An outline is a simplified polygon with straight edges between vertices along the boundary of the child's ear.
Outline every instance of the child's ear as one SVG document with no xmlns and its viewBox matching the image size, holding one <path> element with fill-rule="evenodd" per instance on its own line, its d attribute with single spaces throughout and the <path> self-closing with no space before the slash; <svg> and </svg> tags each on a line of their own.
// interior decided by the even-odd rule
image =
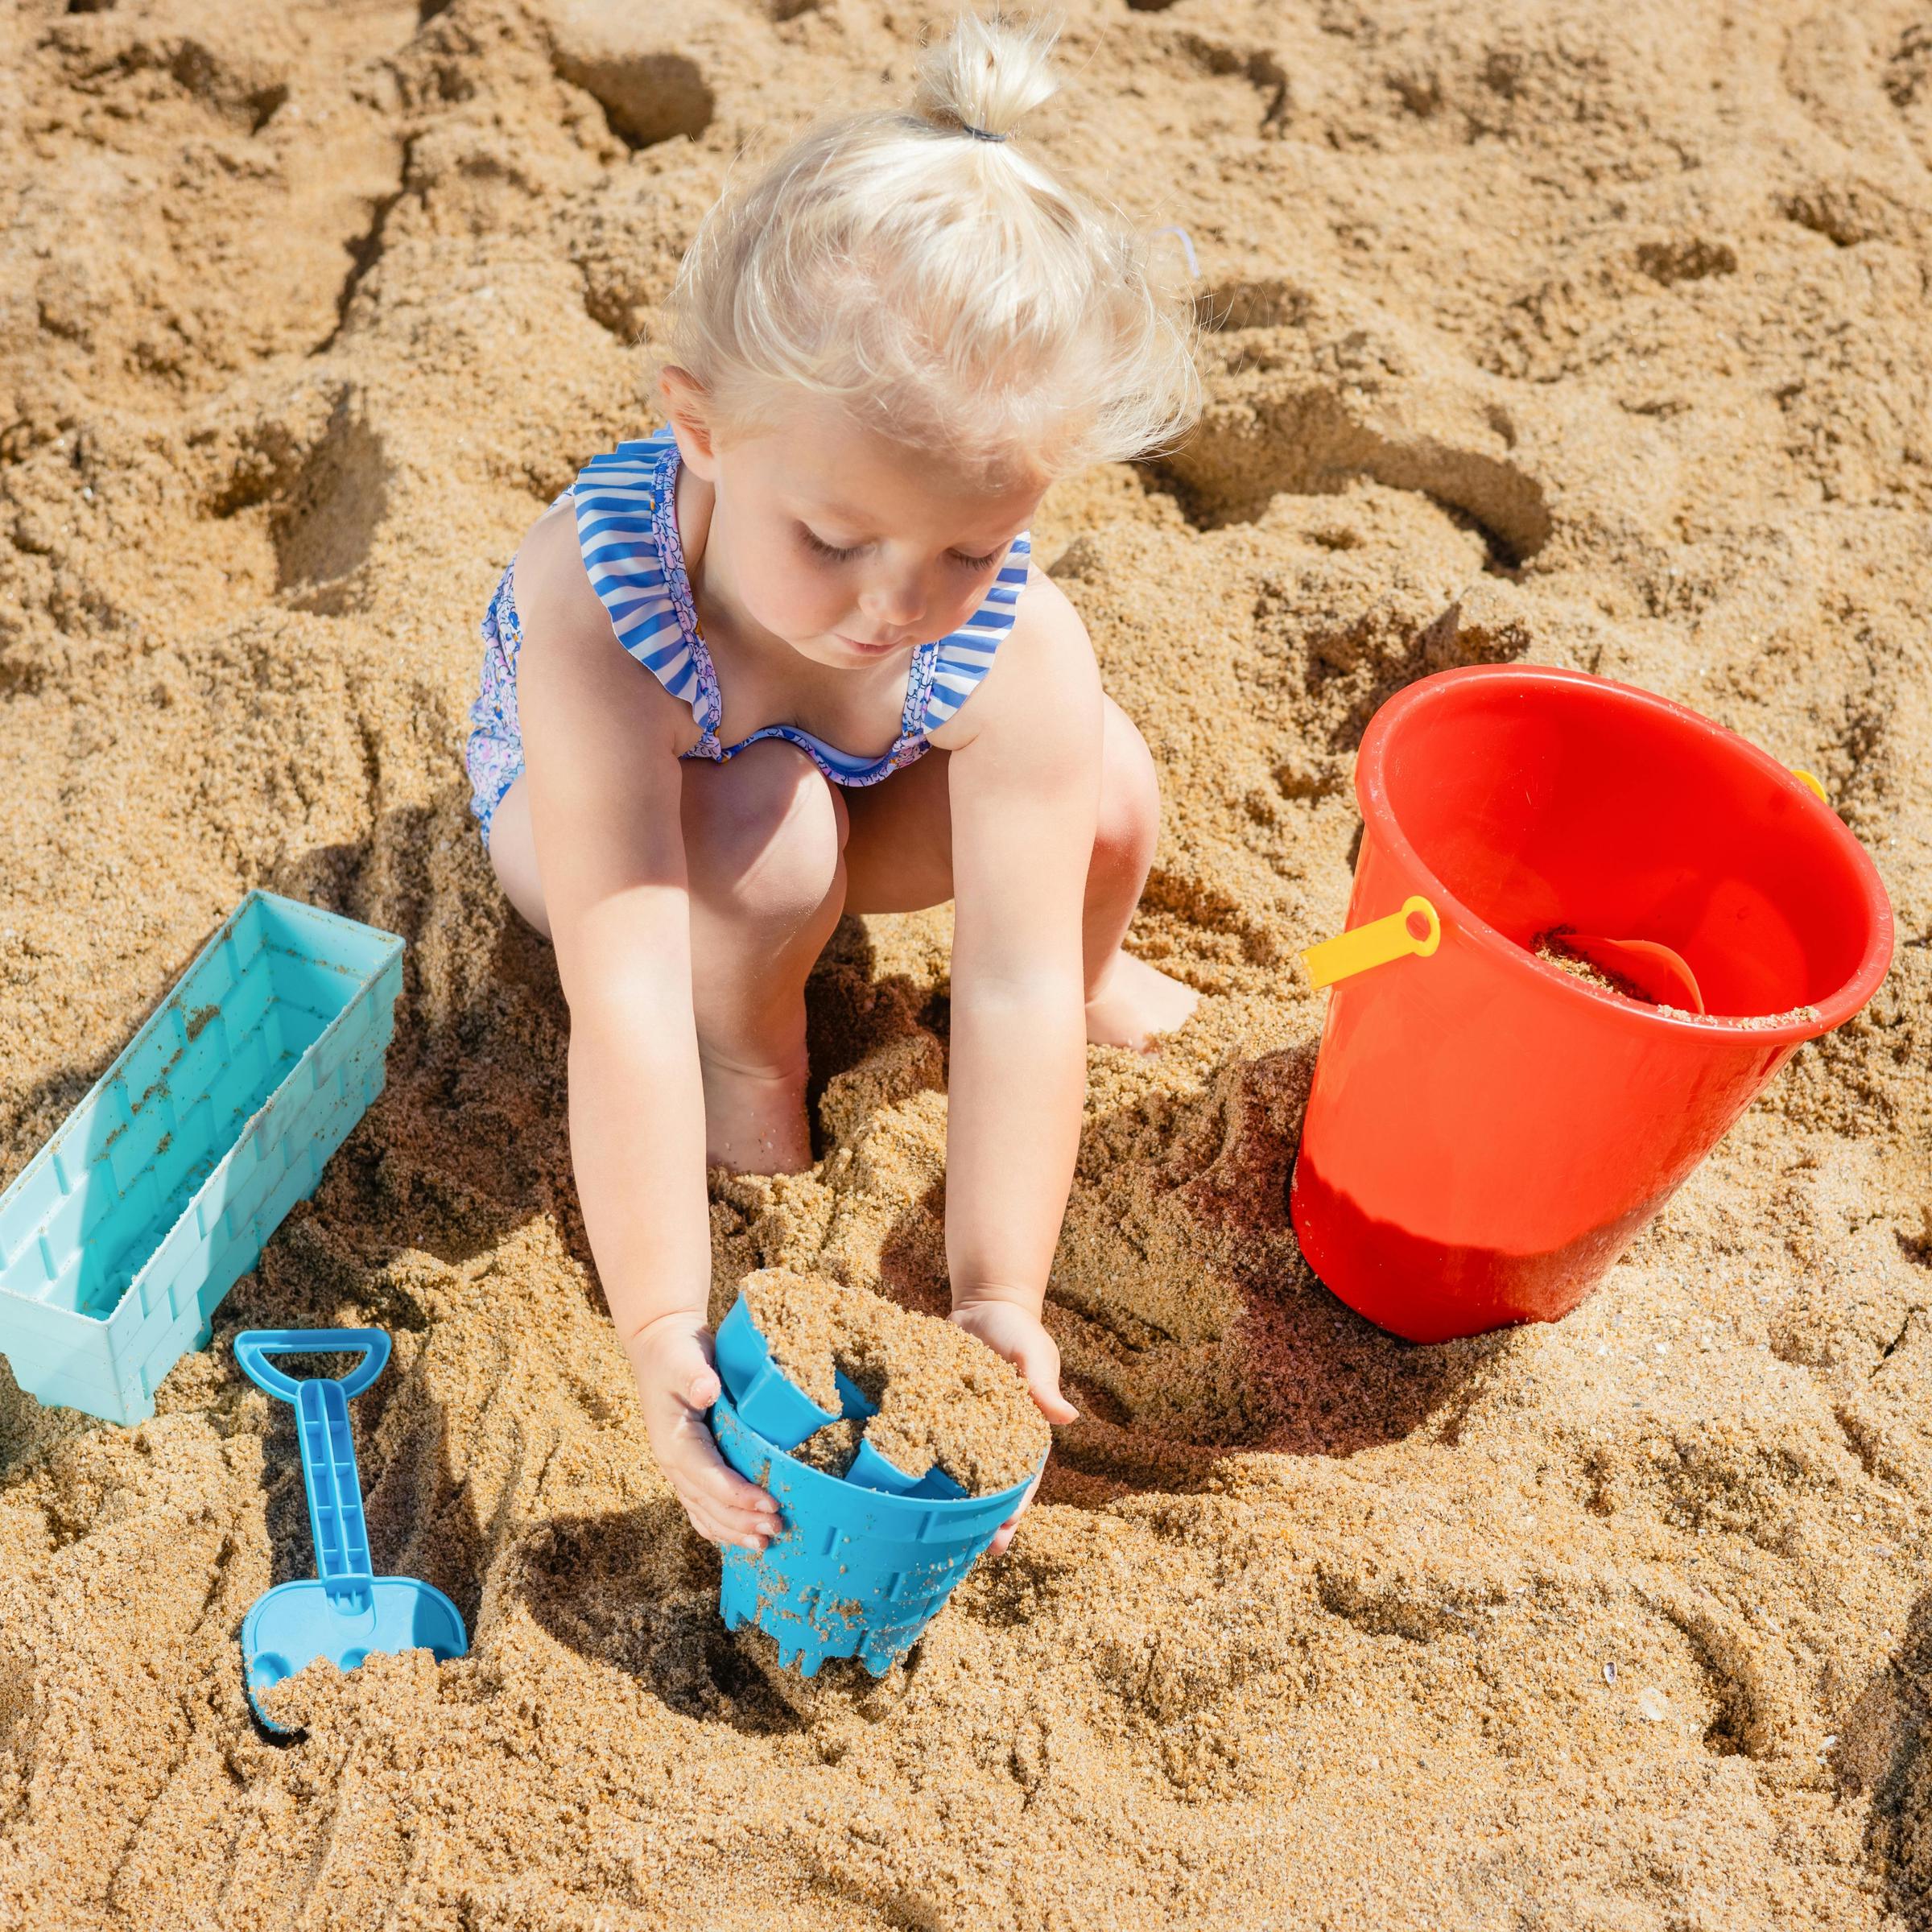
<svg viewBox="0 0 1932 1932">
<path fill-rule="evenodd" d="M 714 448 L 710 421 L 708 391 L 683 369 L 671 365 L 660 372 L 658 387 L 684 464 L 706 481 L 713 481 Z"/>
</svg>

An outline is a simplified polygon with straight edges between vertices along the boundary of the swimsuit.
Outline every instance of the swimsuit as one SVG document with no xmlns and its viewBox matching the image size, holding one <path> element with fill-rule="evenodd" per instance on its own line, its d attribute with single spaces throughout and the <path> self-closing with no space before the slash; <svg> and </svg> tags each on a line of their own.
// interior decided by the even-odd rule
<svg viewBox="0 0 1932 1932">
<path fill-rule="evenodd" d="M 914 648 L 898 737 L 879 758 L 854 756 L 789 723 L 768 725 L 728 747 L 716 735 L 724 706 L 717 677 L 700 630 L 674 511 L 679 453 L 669 428 L 592 460 L 571 488 L 582 559 L 622 649 L 691 710 L 700 741 L 683 756 L 723 762 L 762 738 L 779 737 L 801 748 L 829 781 L 845 786 L 873 785 L 918 758 L 990 671 L 997 646 L 1012 628 L 1031 549 L 1026 534 L 1015 538 L 980 605 L 959 630 Z M 471 804 L 486 843 L 497 806 L 524 768 L 514 679 L 522 640 L 513 589 L 514 564 L 500 579 L 480 626 L 485 649 L 480 694 L 472 708 L 466 761 L 474 793 Z"/>
</svg>

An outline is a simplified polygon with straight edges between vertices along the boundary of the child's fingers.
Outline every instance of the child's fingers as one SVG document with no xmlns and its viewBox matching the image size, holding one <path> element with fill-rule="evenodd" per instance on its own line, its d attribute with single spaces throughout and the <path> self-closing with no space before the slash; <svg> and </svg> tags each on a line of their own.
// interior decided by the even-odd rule
<svg viewBox="0 0 1932 1932">
<path fill-rule="evenodd" d="M 753 1514 L 767 1520 L 775 1520 L 778 1506 L 767 1491 L 740 1477 L 714 1455 L 707 1461 L 693 1461 L 683 1472 L 691 1490 L 721 1510 Z"/>
<path fill-rule="evenodd" d="M 691 1516 L 691 1520 L 696 1532 L 703 1539 L 717 1547 L 741 1549 L 753 1555 L 761 1554 L 765 1546 L 763 1540 L 720 1525 L 702 1516 Z"/>
<path fill-rule="evenodd" d="M 1036 1475 L 1025 1492 L 1013 1513 L 1000 1527 L 989 1546 L 989 1554 L 997 1556 L 1004 1552 L 1013 1538 L 1020 1519 L 1034 1499 L 1042 1478 Z"/>
<path fill-rule="evenodd" d="M 708 1520 L 737 1536 L 771 1537 L 779 1527 L 776 1518 L 762 1513 L 723 1505 L 708 1496 L 687 1492 L 680 1497 L 689 1512 L 702 1511 Z"/>
<path fill-rule="evenodd" d="M 681 1492 L 680 1499 L 696 1527 L 711 1540 L 735 1542 L 746 1547 L 761 1550 L 778 1530 L 778 1520 L 757 1513 L 721 1505 L 704 1494 Z"/>
<path fill-rule="evenodd" d="M 766 1535 L 743 1525 L 722 1521 L 702 1506 L 687 1503 L 687 1513 L 697 1533 L 706 1540 L 717 1545 L 741 1548 L 755 1554 L 762 1552 L 770 1540 Z"/>
<path fill-rule="evenodd" d="M 708 1409 L 720 1394 L 720 1381 L 704 1344 L 697 1334 L 679 1336 L 667 1346 L 663 1371 L 664 1383 L 691 1410 L 700 1412 Z"/>
<path fill-rule="evenodd" d="M 1012 1357 L 1027 1381 L 1030 1392 L 1046 1419 L 1053 1424 L 1067 1424 L 1078 1419 L 1079 1411 L 1066 1399 L 1059 1385 L 1059 1360 L 1057 1349 L 1043 1333 L 1037 1344 L 1022 1344 Z"/>
<path fill-rule="evenodd" d="M 1030 1385 L 1036 1403 L 1049 1422 L 1056 1424 L 1069 1424 L 1079 1419 L 1079 1411 L 1068 1402 L 1058 1387 L 1057 1377 L 1048 1381 L 1033 1381 Z"/>
<path fill-rule="evenodd" d="M 681 1496 L 688 1503 L 700 1501 L 721 1520 L 742 1519 L 745 1528 L 774 1533 L 779 1516 L 776 1502 L 766 1490 L 741 1478 L 724 1463 L 708 1442 L 692 1445 L 693 1452 L 681 1458 L 673 1479 Z"/>
<path fill-rule="evenodd" d="M 994 1304 L 970 1305 L 955 1312 L 952 1319 L 1017 1367 L 1025 1378 L 1035 1402 L 1050 1423 L 1065 1424 L 1078 1420 L 1079 1413 L 1059 1389 L 1060 1360 L 1057 1347 L 1038 1320 L 1018 1311 Z"/>
</svg>

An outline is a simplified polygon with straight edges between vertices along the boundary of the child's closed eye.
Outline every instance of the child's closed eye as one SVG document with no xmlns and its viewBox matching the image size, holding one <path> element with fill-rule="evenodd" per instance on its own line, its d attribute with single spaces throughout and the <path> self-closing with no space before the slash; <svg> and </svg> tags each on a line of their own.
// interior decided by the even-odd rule
<svg viewBox="0 0 1932 1932">
<path fill-rule="evenodd" d="M 801 523 L 798 527 L 802 541 L 812 555 L 828 563 L 840 563 L 849 560 L 869 547 L 864 543 L 845 546 L 834 545 L 820 537 L 807 526 Z M 997 564 L 1009 546 L 1003 544 L 985 555 L 972 555 L 955 550 L 947 552 L 948 560 L 968 572 L 980 572 Z"/>
<path fill-rule="evenodd" d="M 861 545 L 841 547 L 831 544 L 818 536 L 808 526 L 799 524 L 799 530 L 805 547 L 814 555 L 828 561 L 840 562 L 848 560 L 866 547 Z"/>
</svg>

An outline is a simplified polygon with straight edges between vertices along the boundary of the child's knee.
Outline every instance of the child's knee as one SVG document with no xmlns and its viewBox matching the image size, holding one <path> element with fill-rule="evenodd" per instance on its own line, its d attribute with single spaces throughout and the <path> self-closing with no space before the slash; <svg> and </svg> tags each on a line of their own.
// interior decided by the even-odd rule
<svg viewBox="0 0 1932 1932">
<path fill-rule="evenodd" d="M 1158 774 L 1151 754 L 1137 729 L 1117 705 L 1107 702 L 1102 755 L 1102 775 L 1095 849 L 1096 859 L 1105 865 L 1145 867 L 1150 862 L 1158 837 L 1160 799 Z"/>
<path fill-rule="evenodd" d="M 808 758 L 790 745 L 766 741 L 737 756 L 729 808 L 716 829 L 717 847 L 708 857 L 720 867 L 719 885 L 728 890 L 734 910 L 745 916 L 790 921 L 820 905 L 832 894 L 840 872 L 846 828 L 842 803 Z"/>
</svg>

